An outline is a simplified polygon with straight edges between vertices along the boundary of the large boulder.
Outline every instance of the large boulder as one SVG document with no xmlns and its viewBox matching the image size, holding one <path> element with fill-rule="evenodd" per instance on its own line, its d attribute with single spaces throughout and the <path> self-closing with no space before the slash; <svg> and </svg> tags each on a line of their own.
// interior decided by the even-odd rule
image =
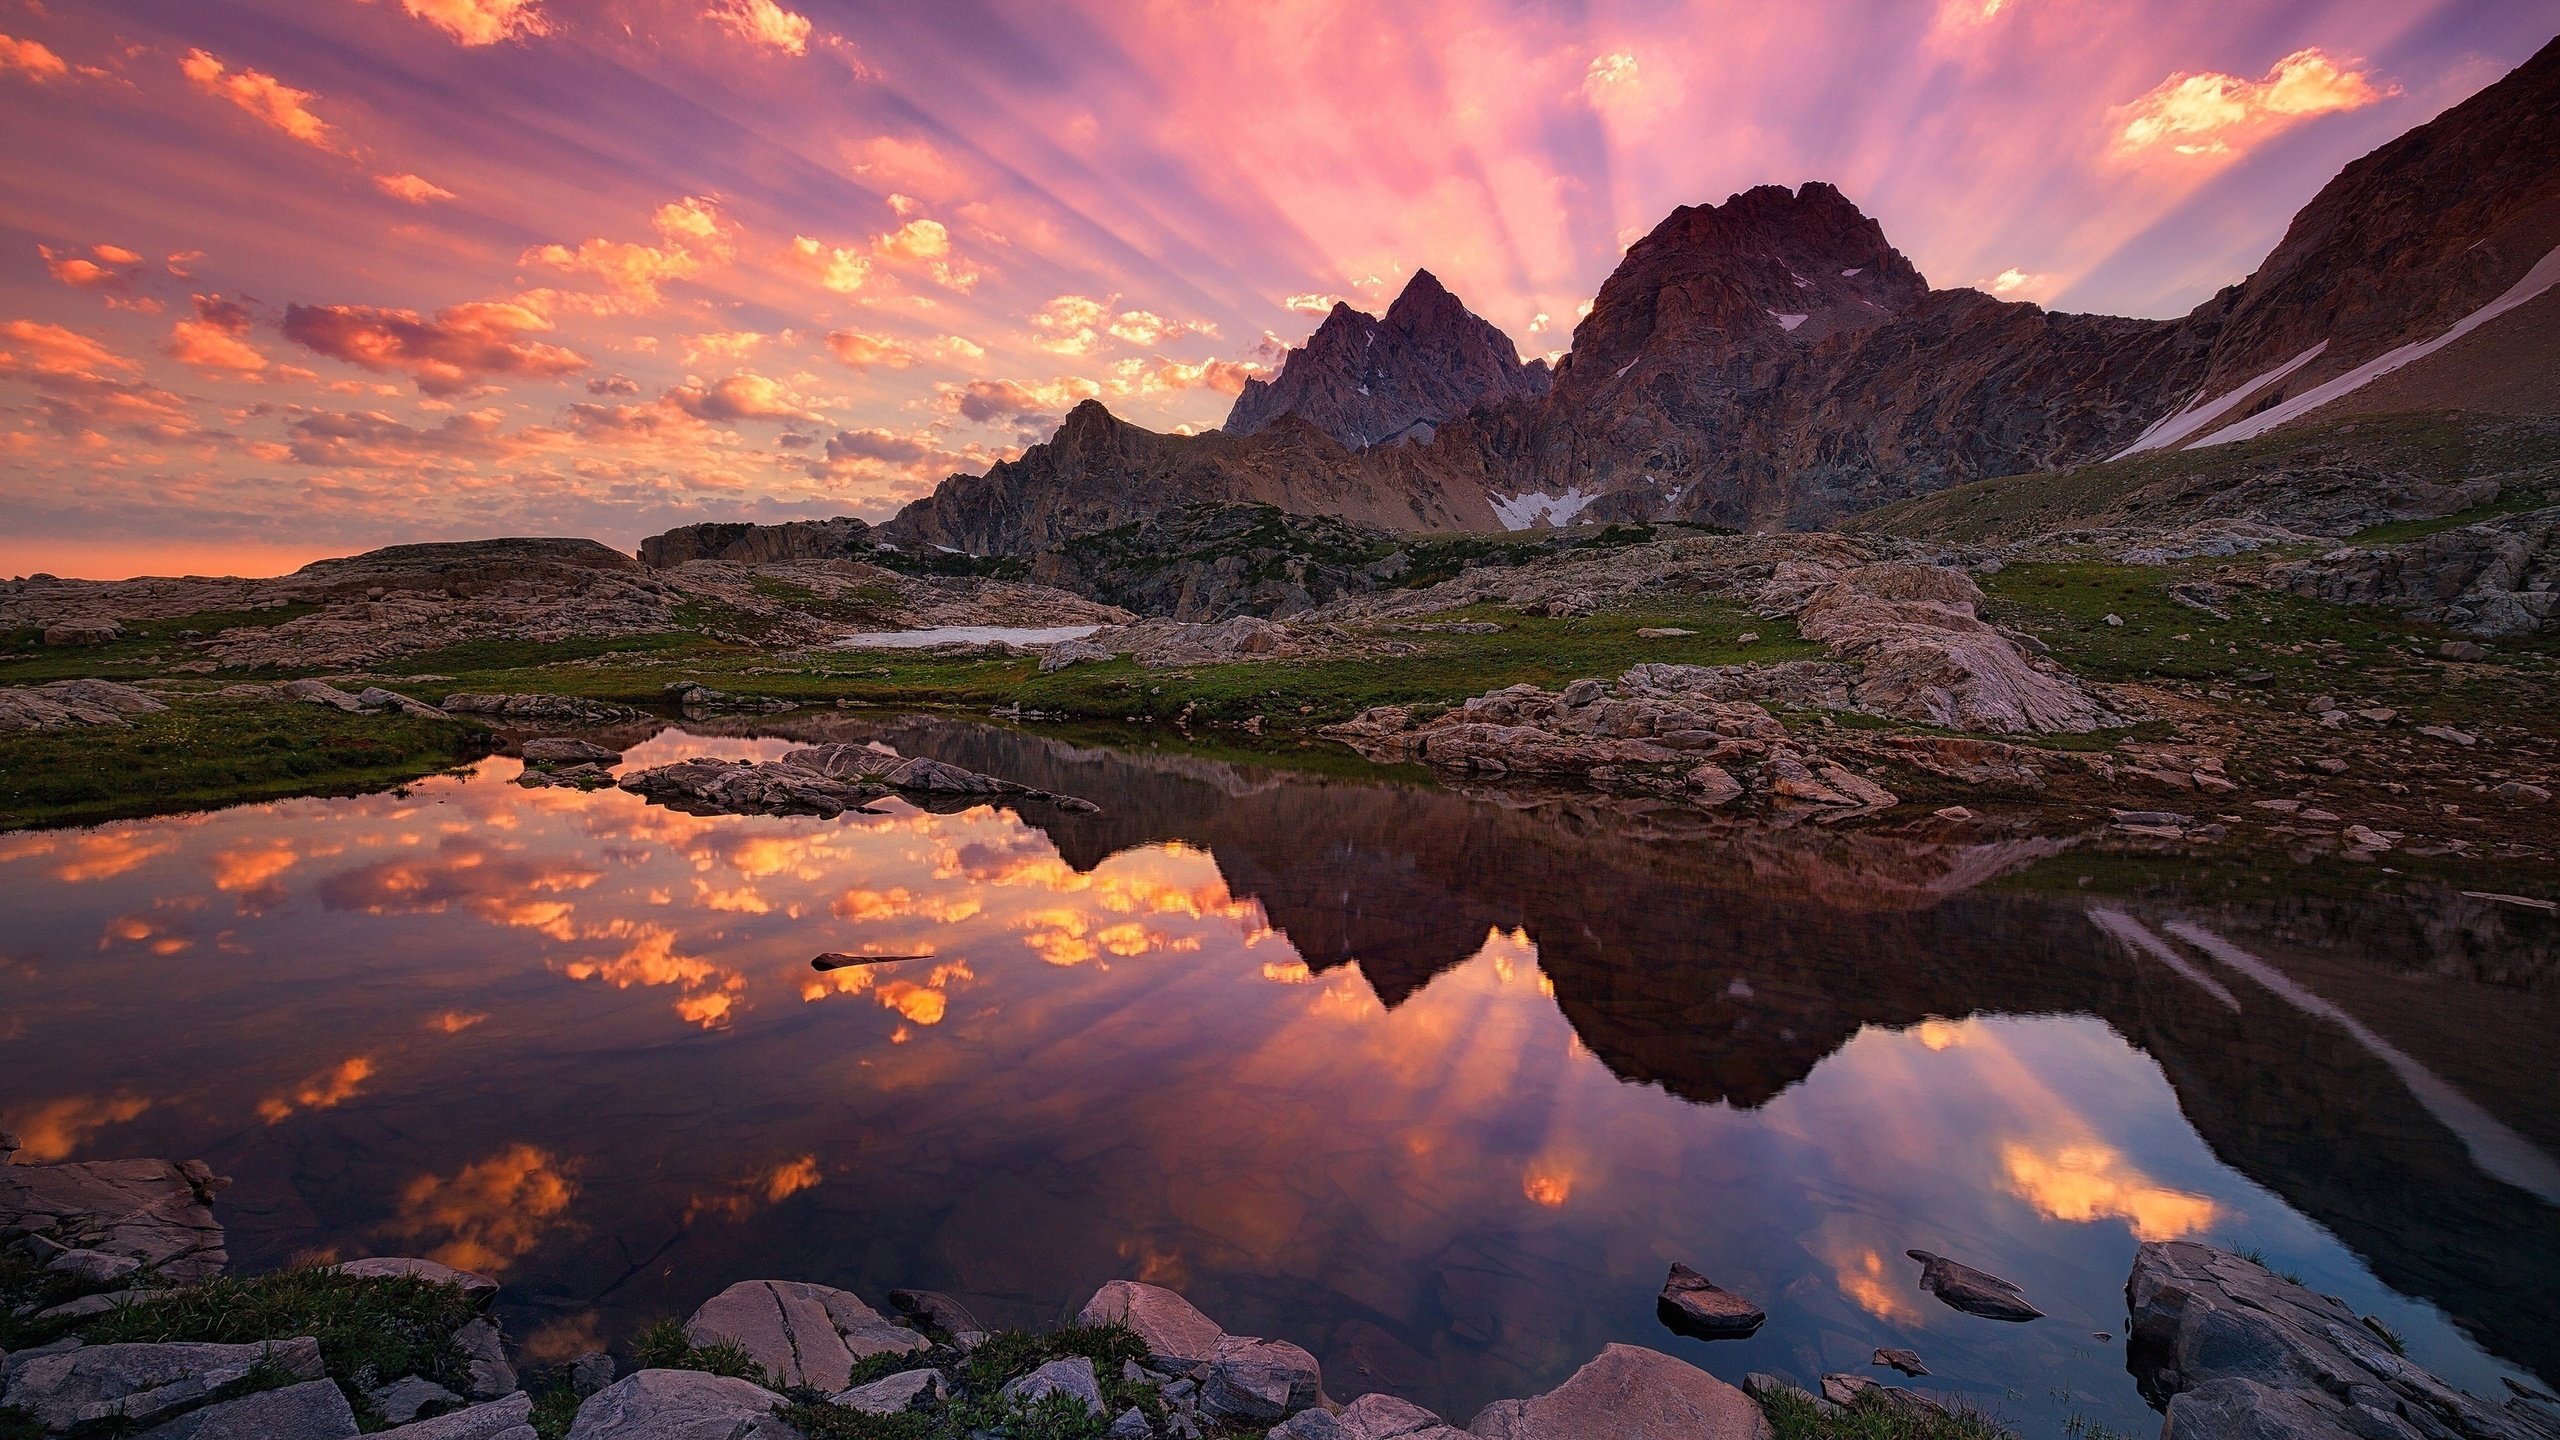
<svg viewBox="0 0 2560 1440">
<path fill-rule="evenodd" d="M 144 1270 L 175 1283 L 190 1283 L 221 1273 L 227 1262 L 224 1233 L 209 1210 L 214 1194 L 229 1182 L 213 1175 L 201 1162 L 135 1159 L 34 1166 L 0 1166 L 0 1242 L 34 1234 L 65 1247 L 136 1259 Z"/>
<path fill-rule="evenodd" d="M 122 629 L 115 621 L 103 619 L 76 619 L 61 622 L 44 627 L 41 638 L 44 644 L 50 646 L 94 646 L 112 643 L 122 637 Z"/>
<path fill-rule="evenodd" d="M 1653 1350 L 1613 1343 L 1556 1389 L 1531 1399 L 1496 1401 L 1477 1414 L 1468 1429 L 1481 1440 L 1768 1440 L 1773 1433 L 1759 1406 L 1741 1391 L 1691 1365 Z"/>
<path fill-rule="evenodd" d="M 1412 1402 L 1385 1393 L 1374 1393 L 1351 1400 L 1334 1418 L 1349 1440 L 1465 1440 L 1467 1433 L 1449 1425 L 1442 1417 Z M 1324 1414 L 1320 1410 L 1303 1414 Z"/>
<path fill-rule="evenodd" d="M 775 1408 L 785 1403 L 783 1396 L 744 1380 L 688 1370 L 649 1369 L 636 1372 L 588 1398 L 580 1407 L 566 1440 L 796 1440 L 797 1433 L 772 1416 Z"/>
<path fill-rule="evenodd" d="M 1174 1291 L 1141 1282 L 1121 1280 L 1104 1284 L 1077 1314 L 1079 1322 L 1091 1325 L 1120 1323 L 1133 1331 L 1148 1348 L 1151 1363 L 1167 1371 L 1186 1372 L 1212 1359 L 1225 1335 L 1221 1328 Z"/>
<path fill-rule="evenodd" d="M 1322 1392 L 1319 1363 L 1304 1349 L 1288 1342 L 1230 1335 L 1220 1339 L 1209 1361 L 1209 1374 L 1201 1390 L 1201 1410 L 1212 1418 L 1241 1425 L 1268 1425 L 1317 1404 Z"/>
<path fill-rule="evenodd" d="M 485 1308 L 496 1296 L 500 1285 L 494 1279 L 427 1259 L 411 1257 L 370 1257 L 341 1263 L 329 1268 L 338 1273 L 363 1278 L 412 1278 L 461 1289 L 467 1298 Z"/>
<path fill-rule="evenodd" d="M 361 1433 L 352 1408 L 334 1380 L 318 1379 L 252 1394 L 205 1407 L 142 1432 L 138 1440 L 346 1440 Z"/>
<path fill-rule="evenodd" d="M 381 1433 L 402 1440 L 537 1440 L 530 1422 L 532 1397 L 520 1391 L 497 1400 L 406 1424 Z"/>
<path fill-rule="evenodd" d="M 930 1348 L 925 1336 L 892 1324 L 851 1292 L 803 1282 L 760 1280 L 733 1284 L 699 1308 L 686 1323 L 685 1334 L 696 1345 L 732 1343 L 747 1351 L 779 1385 L 812 1387 L 832 1393 L 849 1388 L 854 1362 L 884 1353 L 907 1353 Z"/>
<path fill-rule="evenodd" d="M 1064 1396 L 1078 1403 L 1088 1414 L 1099 1417 L 1107 1411 L 1094 1364 L 1090 1358 L 1079 1355 L 1053 1360 L 1006 1383 L 999 1392 L 1005 1400 L 1027 1407 L 1056 1396 Z"/>
<path fill-rule="evenodd" d="M 2399 1440 L 2403 1435 L 2466 1440 L 2538 1440 L 2552 1432 L 2516 1402 L 2495 1407 L 2459 1390 L 2396 1354 L 2343 1302 L 2278 1277 L 2251 1261 L 2207 1245 L 2175 1241 L 2143 1244 L 2128 1279 L 2128 1366 L 2147 1397 L 2167 1407 L 2163 1440 L 2274 1436 L 2292 1440 Z"/>
<path fill-rule="evenodd" d="M 173 1343 L 85 1345 L 8 1365 L 5 1403 L 24 1412 L 43 1430 L 60 1431 L 112 1422 L 146 1426 L 205 1407 L 242 1385 L 263 1362 L 296 1381 L 321 1379 L 324 1369 L 317 1340 L 303 1338 L 248 1344 Z"/>
<path fill-rule="evenodd" d="M 27 730 L 54 730 L 90 726 L 129 728 L 132 716 L 164 711 L 168 708 L 161 700 L 132 686 L 102 680 L 84 679 L 52 682 L 41 686 L 0 689 L 0 732 Z"/>
<path fill-rule="evenodd" d="M 2005 635 L 1977 617 L 1980 591 L 1964 573 L 1941 566 L 1883 562 L 1856 568 L 1816 590 L 1795 618 L 1802 635 L 1863 666 L 1855 694 L 1861 707 L 1879 714 L 1961 730 L 2001 732 L 2085 732 L 2122 722 L 2059 667 L 2032 659 Z"/>
</svg>

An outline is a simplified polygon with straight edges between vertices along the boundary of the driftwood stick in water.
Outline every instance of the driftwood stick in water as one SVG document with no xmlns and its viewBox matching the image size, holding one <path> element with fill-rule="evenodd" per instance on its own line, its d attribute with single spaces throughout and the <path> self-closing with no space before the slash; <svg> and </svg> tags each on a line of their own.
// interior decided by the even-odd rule
<svg viewBox="0 0 2560 1440">
<path fill-rule="evenodd" d="M 813 970 L 824 972 L 844 968 L 909 960 L 934 959 L 933 952 L 902 955 L 863 955 L 829 952 L 815 956 L 811 962 Z"/>
</svg>

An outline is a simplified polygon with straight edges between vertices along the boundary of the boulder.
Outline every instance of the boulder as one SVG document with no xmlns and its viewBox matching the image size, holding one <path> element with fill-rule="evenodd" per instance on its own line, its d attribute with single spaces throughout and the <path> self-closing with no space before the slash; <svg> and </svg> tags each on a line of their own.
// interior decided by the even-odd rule
<svg viewBox="0 0 2560 1440">
<path fill-rule="evenodd" d="M 803 1282 L 765 1280 L 735 1283 L 696 1310 L 684 1329 L 693 1344 L 734 1343 L 746 1351 L 782 1386 L 809 1386 L 832 1393 L 848 1388 L 854 1363 L 880 1353 L 919 1351 L 930 1347 L 924 1336 L 892 1324 L 851 1292 Z"/>
<path fill-rule="evenodd" d="M 548 766 L 590 764 L 610 765 L 620 760 L 622 752 L 575 737 L 540 737 L 524 741 L 519 748 L 520 755 L 527 764 Z"/>
<path fill-rule="evenodd" d="M 536 1434 L 530 1423 L 532 1397 L 520 1391 L 501 1399 L 403 1425 L 382 1433 L 403 1440 L 536 1440 Z"/>
<path fill-rule="evenodd" d="M 307 678 L 289 681 L 280 686 L 278 692 L 286 698 L 300 702 L 324 705 L 348 713 L 359 713 L 364 707 L 356 696 L 320 680 Z"/>
<path fill-rule="evenodd" d="M 60 1351 L 10 1366 L 6 1400 L 46 1430 L 63 1430 L 115 1420 L 145 1426 L 205 1407 L 245 1380 L 264 1361 L 296 1381 L 321 1379 L 323 1368 L 317 1340 L 302 1338 L 251 1344 L 170 1343 L 93 1345 Z"/>
<path fill-rule="evenodd" d="M 63 621 L 44 627 L 41 640 L 47 646 L 93 646 L 111 643 L 122 637 L 121 627 L 113 620 L 93 619 Z"/>
<path fill-rule="evenodd" d="M 833 1403 L 876 1416 L 907 1411 L 919 1398 L 940 1396 L 945 1393 L 941 1373 L 928 1367 L 899 1373 L 840 1392 L 831 1397 Z"/>
<path fill-rule="evenodd" d="M 1106 1406 L 1092 1359 L 1079 1355 L 1054 1360 L 1006 1383 L 999 1392 L 1002 1398 L 1018 1405 L 1029 1406 L 1057 1395 L 1065 1395 L 1080 1403 L 1089 1415 L 1099 1416 L 1106 1413 Z"/>
<path fill-rule="evenodd" d="M 127 729 L 132 716 L 161 712 L 169 708 L 161 700 L 132 686 L 102 680 L 85 679 L 52 682 L 41 686 L 0 688 L 0 732 L 28 730 L 54 730 L 90 726 Z"/>
<path fill-rule="evenodd" d="M 891 1305 L 901 1313 L 952 1336 L 983 1335 L 989 1329 L 966 1306 L 951 1296 L 935 1291 L 908 1289 L 894 1289 L 887 1293 Z"/>
<path fill-rule="evenodd" d="M 199 1162 L 134 1159 L 0 1168 L 0 1238 L 38 1234 L 59 1245 L 130 1258 L 158 1277 L 183 1285 L 221 1273 L 227 1262 L 224 1233 L 209 1209 L 215 1191 L 227 1184 Z"/>
<path fill-rule="evenodd" d="M 436 1284 L 453 1286 L 462 1290 L 466 1297 L 485 1308 L 498 1293 L 499 1285 L 494 1279 L 427 1259 L 410 1257 L 370 1257 L 341 1263 L 330 1267 L 336 1273 L 365 1278 L 413 1278 Z"/>
<path fill-rule="evenodd" d="M 2027 1301 L 2019 1287 L 1999 1277 L 1927 1251 L 1913 1249 L 1906 1252 L 1909 1257 L 1922 1263 L 1921 1285 L 1951 1307 L 1984 1318 L 2020 1322 L 2041 1318 L 2043 1312 Z"/>
<path fill-rule="evenodd" d="M 477 1401 L 495 1400 L 519 1389 L 515 1370 L 505 1355 L 502 1337 L 495 1322 L 485 1316 L 473 1320 L 456 1332 L 453 1339 L 466 1358 L 468 1369 L 468 1398 Z"/>
<path fill-rule="evenodd" d="M 1319 1364 L 1310 1353 L 1290 1342 L 1229 1335 L 1219 1340 L 1209 1361 L 1210 1371 L 1201 1391 L 1201 1411 L 1212 1418 L 1244 1425 L 1268 1425 L 1316 1404 L 1322 1392 Z"/>
<path fill-rule="evenodd" d="M 92 1289 L 113 1287 L 132 1279 L 142 1268 L 142 1262 L 136 1258 L 87 1249 L 70 1249 L 53 1255 L 45 1267 L 49 1273 L 68 1278 Z"/>
<path fill-rule="evenodd" d="M 583 1397 L 599 1392 L 614 1382 L 617 1374 L 617 1364 L 609 1352 L 591 1351 L 577 1357 L 569 1366 L 569 1382 L 574 1392 Z"/>
<path fill-rule="evenodd" d="M 1768 1440 L 1773 1432 L 1759 1407 L 1746 1395 L 1694 1366 L 1652 1350 L 1612 1343 L 1555 1390 L 1531 1399 L 1496 1401 L 1478 1414 L 1467 1429 L 1481 1440 Z"/>
<path fill-rule="evenodd" d="M 146 1430 L 137 1440 L 345 1440 L 361 1433 L 354 1412 L 334 1380 L 315 1379 L 210 1405 Z"/>
<path fill-rule="evenodd" d="M 1184 1373 L 1212 1359 L 1225 1336 L 1222 1329 L 1176 1292 L 1146 1283 L 1122 1280 L 1105 1283 L 1077 1314 L 1079 1322 L 1091 1325 L 1118 1323 L 1127 1326 L 1147 1347 L 1151 1363 L 1165 1370 Z"/>
<path fill-rule="evenodd" d="M 1815 591 L 1796 616 L 1800 633 L 1863 666 L 1856 693 L 1860 706 L 1876 713 L 1965 731 L 2083 733 L 2122 721 L 2057 666 L 2030 658 L 2010 638 L 1977 617 L 1981 592 L 1965 573 L 1947 567 L 1904 563 L 1879 563 L 1856 567 Z"/>
<path fill-rule="evenodd" d="M 1357 1397 L 1333 1417 L 1350 1440 L 1463 1440 L 1467 1433 L 1451 1426 L 1439 1415 L 1409 1401 L 1382 1392 Z M 1296 1420 L 1327 1413 L 1318 1409 L 1304 1412 Z"/>
<path fill-rule="evenodd" d="M 393 710 L 421 718 L 442 719 L 447 717 L 440 709 L 396 691 L 377 686 L 369 686 L 354 695 L 358 709 L 366 713 L 376 713 Z"/>
<path fill-rule="evenodd" d="M 1117 1417 L 1105 1432 L 1106 1440 L 1151 1440 L 1154 1431 L 1145 1411 L 1135 1406 L 1131 1406 Z"/>
<path fill-rule="evenodd" d="M 1739 1338 L 1751 1335 L 1765 1323 L 1766 1314 L 1760 1307 L 1711 1283 L 1706 1277 L 1675 1261 L 1658 1298 L 1657 1313 L 1663 1324 L 1677 1332 L 1703 1339 Z"/>
<path fill-rule="evenodd" d="M 745 1380 L 686 1370 L 640 1370 L 588 1398 L 580 1407 L 566 1440 L 752 1440 L 783 1440 L 792 1433 L 771 1415 L 785 1398 Z"/>
<path fill-rule="evenodd" d="M 698 757 L 627 774 L 617 780 L 617 787 L 675 809 L 710 814 L 810 815 L 828 819 L 862 807 L 888 793 L 885 787 L 867 782 L 842 781 L 792 765 Z"/>
<path fill-rule="evenodd" d="M 1309 1409 L 1270 1429 L 1266 1432 L 1266 1440 L 1351 1440 L 1351 1433 L 1337 1417 L 1321 1409 Z"/>
<path fill-rule="evenodd" d="M 502 725 L 582 726 L 587 727 L 627 724 L 650 718 L 632 707 L 558 695 L 462 693 L 445 696 L 441 707 L 446 713 L 482 716 Z"/>
<path fill-rule="evenodd" d="M 367 1397 L 384 1418 L 397 1425 L 415 1420 L 432 1407 L 439 1413 L 460 1405 L 462 1397 L 440 1385 L 416 1376 L 407 1376 L 367 1392 Z"/>
</svg>

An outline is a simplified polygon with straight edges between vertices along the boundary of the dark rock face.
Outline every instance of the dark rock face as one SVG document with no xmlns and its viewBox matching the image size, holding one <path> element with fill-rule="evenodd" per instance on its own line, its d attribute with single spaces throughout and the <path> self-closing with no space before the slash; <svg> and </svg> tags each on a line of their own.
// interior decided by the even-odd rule
<svg viewBox="0 0 2560 1440">
<path fill-rule="evenodd" d="M 2386 548 L 2344 550 L 2328 556 L 2277 567 L 2276 576 L 2297 592 L 2341 603 L 2387 605 L 2406 609 L 2413 618 L 2490 639 L 2536 632 L 2560 616 L 2560 595 L 2552 589 L 2560 580 L 2560 507 L 2490 520 Z"/>
<path fill-rule="evenodd" d="M 753 565 L 805 559 L 867 558 L 871 552 L 868 523 L 851 516 L 825 520 L 788 522 L 779 524 L 707 523 L 685 526 L 643 539 L 638 550 L 641 563 L 652 568 L 666 568 L 696 560 L 711 560 Z"/>
<path fill-rule="evenodd" d="M 1485 402 L 1545 394 L 1550 380 L 1544 361 L 1521 362 L 1509 337 L 1472 313 L 1427 270 L 1417 272 L 1383 317 L 1373 317 L 1339 302 L 1303 347 L 1291 351 L 1272 381 L 1247 380 L 1223 428 L 1230 434 L 1250 436 L 1286 416 L 1298 416 L 1350 449 L 1430 438 L 1435 427 Z"/>
</svg>

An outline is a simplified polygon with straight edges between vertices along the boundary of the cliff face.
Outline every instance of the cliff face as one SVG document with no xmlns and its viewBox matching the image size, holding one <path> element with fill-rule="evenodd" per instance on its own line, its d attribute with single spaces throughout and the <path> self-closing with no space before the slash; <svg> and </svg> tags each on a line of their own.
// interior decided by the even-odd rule
<svg viewBox="0 0 2560 1440">
<path fill-rule="evenodd" d="M 1223 428 L 1232 435 L 1252 435 L 1289 416 L 1297 416 L 1350 449 L 1432 437 L 1435 427 L 1485 402 L 1545 394 L 1549 378 L 1543 361 L 1522 362 L 1504 334 L 1470 311 L 1427 270 L 1417 272 L 1383 317 L 1372 317 L 1339 302 L 1303 347 L 1290 351 L 1277 378 L 1247 381 Z"/>
<path fill-rule="evenodd" d="M 794 560 L 869 555 L 871 526 L 856 517 L 838 517 L 826 520 L 765 524 L 712 522 L 680 527 L 642 540 L 638 552 L 641 563 L 652 568 L 667 568 L 700 559 L 752 565 Z"/>
</svg>

